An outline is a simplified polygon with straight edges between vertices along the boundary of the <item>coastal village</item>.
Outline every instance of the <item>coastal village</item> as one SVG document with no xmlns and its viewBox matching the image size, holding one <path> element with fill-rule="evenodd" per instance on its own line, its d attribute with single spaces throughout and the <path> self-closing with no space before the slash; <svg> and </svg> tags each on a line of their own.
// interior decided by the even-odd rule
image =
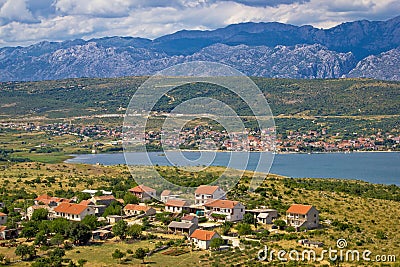
<svg viewBox="0 0 400 267">
<path fill-rule="evenodd" d="M 85 189 L 81 192 L 89 197 L 77 203 L 77 196 L 69 199 L 43 194 L 34 199 L 34 205 L 30 206 L 25 210 L 19 209 L 22 221 L 31 221 L 36 214 L 45 211 L 47 221 L 61 218 L 75 222 L 83 222 L 87 216 L 95 217 L 101 226 L 91 231 L 91 240 L 105 240 L 114 238 L 115 234 L 114 228 L 122 221 L 128 225 L 141 225 L 149 221 L 158 226 L 152 233 L 171 234 L 184 237 L 189 244 L 195 248 L 203 250 L 211 249 L 226 249 L 230 247 L 240 247 L 239 233 L 229 236 L 224 236 L 222 232 L 214 230 L 225 224 L 231 225 L 240 223 L 245 220 L 261 225 L 263 230 L 278 231 L 289 227 L 295 231 L 304 231 L 316 229 L 320 226 L 319 219 L 319 213 L 316 207 L 310 205 L 292 204 L 285 214 L 278 214 L 277 210 L 266 207 L 260 207 L 248 210 L 242 202 L 226 199 L 226 192 L 218 186 L 202 185 L 195 189 L 194 202 L 180 198 L 178 194 L 173 195 L 170 190 L 164 190 L 158 195 L 155 189 L 141 184 L 128 190 L 133 197 L 135 204 L 125 204 L 123 199 L 116 199 L 110 191 Z M 0 229 L 0 238 L 5 240 L 16 238 L 24 231 L 24 226 L 18 222 L 15 229 L 3 225 Z M 104 215 L 107 208 L 116 203 L 123 206 L 121 214 Z M 7 224 L 7 214 L 0 213 L 0 225 Z M 154 199 L 157 195 L 161 198 L 161 202 Z M 165 218 L 165 215 L 170 219 L 165 221 L 158 218 Z M 285 224 L 273 224 L 279 220 Z"/>
<path fill-rule="evenodd" d="M 283 134 L 279 133 L 274 137 L 271 135 L 260 140 L 260 133 L 256 132 L 250 132 L 245 134 L 249 139 L 244 146 L 242 139 L 243 134 L 228 133 L 224 131 L 219 131 L 208 127 L 197 125 L 196 127 L 183 129 L 179 132 L 180 140 L 172 140 L 166 145 L 173 146 L 179 145 L 180 147 L 186 149 L 198 149 L 198 142 L 195 140 L 205 140 L 202 143 L 202 149 L 208 149 L 207 144 L 211 150 L 215 145 L 219 150 L 230 151 L 274 151 L 278 153 L 342 152 L 363 151 L 398 151 L 400 148 L 400 135 L 395 133 L 378 131 L 369 135 L 364 135 L 356 132 L 350 133 L 345 131 L 337 132 L 329 132 L 327 129 L 302 131 L 293 129 Z M 65 123 L 59 123 L 43 125 L 36 125 L 32 123 L 1 123 L 0 128 L 17 130 L 23 132 L 44 132 L 52 136 L 61 136 L 68 135 L 75 136 L 80 139 L 74 142 L 82 149 L 89 149 L 91 153 L 104 152 L 109 152 L 122 150 L 121 142 L 112 140 L 121 140 L 122 134 L 122 127 L 112 127 L 100 125 L 90 125 L 82 126 Z M 144 136 L 147 145 L 156 148 L 161 148 L 161 135 L 166 133 L 160 132 L 150 131 Z M 268 139 L 274 138 L 274 147 L 269 146 Z M 51 145 L 42 142 L 39 148 L 45 148 Z M 89 139 L 94 141 L 90 144 L 84 142 Z M 208 145 L 206 141 L 210 140 Z M 139 136 L 140 132 L 135 135 Z"/>
</svg>

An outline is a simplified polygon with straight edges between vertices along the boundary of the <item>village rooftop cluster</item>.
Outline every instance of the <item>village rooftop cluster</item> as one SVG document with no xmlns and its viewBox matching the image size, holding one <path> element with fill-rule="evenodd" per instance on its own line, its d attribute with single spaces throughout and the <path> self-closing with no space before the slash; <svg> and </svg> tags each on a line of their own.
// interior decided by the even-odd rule
<svg viewBox="0 0 400 267">
<path fill-rule="evenodd" d="M 326 128 L 319 131 L 312 130 L 305 132 L 291 130 L 284 134 L 277 134 L 275 144 L 272 144 L 273 136 L 260 138 L 260 133 L 253 131 L 246 133 L 246 141 L 243 137 L 243 133 L 228 133 L 224 130 L 220 131 L 208 126 L 196 126 L 192 128 L 185 128 L 178 132 L 179 139 L 166 140 L 165 145 L 172 147 L 178 147 L 182 149 L 200 149 L 204 150 L 211 149 L 216 149 L 226 151 L 274 151 L 278 153 L 293 152 L 340 152 L 363 151 L 397 151 L 400 147 L 400 136 L 389 133 L 383 133 L 379 131 L 373 134 L 367 136 L 357 133 L 338 132 L 330 133 Z M 95 142 L 89 146 L 85 144 L 80 145 L 84 149 L 90 149 L 94 152 L 102 151 L 108 146 L 120 146 L 123 135 L 122 132 L 122 127 L 109 127 L 97 125 L 92 125 L 82 126 L 65 123 L 60 123 L 41 125 L 36 125 L 32 123 L 2 123 L 0 127 L 6 129 L 16 129 L 20 131 L 31 132 L 39 132 L 43 131 L 54 136 L 71 135 L 79 137 L 81 141 L 76 141 L 77 143 L 91 139 Z M 149 131 L 143 137 L 141 132 L 136 134 L 133 129 L 132 136 L 144 138 L 147 146 L 161 150 L 161 136 L 167 134 L 163 132 Z M 116 150 L 111 148 L 112 151 Z"/>
<path fill-rule="evenodd" d="M 105 240 L 113 237 L 113 227 L 120 221 L 125 221 L 129 225 L 142 223 L 143 218 L 147 217 L 152 223 L 161 226 L 162 222 L 157 220 L 157 214 L 165 215 L 172 218 L 166 228 L 159 228 L 162 233 L 168 233 L 176 235 L 185 236 L 191 244 L 199 249 L 209 249 L 213 238 L 222 240 L 220 247 L 230 245 L 239 247 L 240 241 L 236 237 L 236 242 L 232 242 L 232 237 L 227 237 L 214 230 L 224 223 L 229 222 L 233 224 L 240 223 L 244 218 L 246 214 L 250 214 L 258 224 L 269 225 L 272 231 L 278 231 L 277 226 L 272 224 L 279 218 L 283 219 L 288 227 L 293 227 L 296 231 L 314 229 L 319 228 L 319 211 L 311 205 L 293 204 L 282 217 L 276 210 L 263 207 L 248 210 L 241 201 L 226 200 L 226 193 L 220 186 L 201 185 L 195 190 L 194 203 L 184 199 L 177 195 L 171 194 L 171 190 L 165 190 L 160 193 L 161 202 L 154 200 L 157 194 L 156 190 L 144 185 L 139 185 L 128 190 L 140 202 L 136 204 L 125 204 L 123 199 L 116 199 L 111 192 L 100 190 L 85 190 L 81 193 L 89 194 L 90 198 L 82 200 L 77 204 L 77 196 L 69 199 L 44 194 L 34 199 L 34 204 L 25 210 L 19 209 L 23 220 L 31 220 L 37 210 L 47 210 L 47 220 L 53 220 L 57 218 L 62 218 L 75 222 L 82 222 L 86 216 L 95 216 L 102 226 L 92 231 L 92 240 Z M 0 229 L 0 239 L 10 239 L 18 237 L 19 233 L 23 232 L 22 224 L 15 228 L 10 228 L 3 225 Z M 114 214 L 103 217 L 105 210 L 116 201 L 123 205 L 123 214 L 118 215 Z M 4 225 L 7 221 L 7 214 L 0 213 L 0 224 Z"/>
</svg>

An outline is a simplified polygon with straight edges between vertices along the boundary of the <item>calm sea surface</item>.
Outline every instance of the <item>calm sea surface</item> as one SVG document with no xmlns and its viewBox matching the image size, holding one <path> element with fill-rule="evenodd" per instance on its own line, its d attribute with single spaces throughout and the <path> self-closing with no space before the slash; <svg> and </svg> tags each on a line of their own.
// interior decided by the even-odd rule
<svg viewBox="0 0 400 267">
<path fill-rule="evenodd" d="M 400 186 L 400 153 L 379 153 L 369 152 L 367 153 L 351 153 L 347 154 L 341 153 L 299 154 L 281 154 L 275 155 L 273 163 L 270 172 L 281 175 L 300 178 L 306 177 L 315 178 L 334 178 L 357 179 L 373 183 L 386 184 L 395 184 Z M 243 152 L 243 160 L 236 160 L 241 157 L 240 152 L 236 152 L 235 160 L 230 161 L 231 153 L 227 152 L 183 152 L 183 156 L 177 152 L 168 152 L 167 155 L 159 152 L 150 152 L 148 159 L 144 153 L 136 152 L 134 153 L 127 153 L 126 160 L 123 153 L 111 154 L 94 154 L 74 155 L 74 158 L 67 160 L 68 163 L 76 163 L 112 165 L 123 164 L 145 165 L 156 164 L 163 166 L 168 166 L 175 165 L 186 166 L 190 165 L 195 166 L 209 165 L 218 166 L 228 166 L 239 169 L 256 170 L 261 153 L 249 153 L 250 156 L 247 162 L 247 154 Z M 258 166 L 258 171 L 268 171 L 268 164 L 264 164 L 267 166 Z M 263 155 L 269 157 L 270 162 L 272 159 L 272 154 Z"/>
</svg>

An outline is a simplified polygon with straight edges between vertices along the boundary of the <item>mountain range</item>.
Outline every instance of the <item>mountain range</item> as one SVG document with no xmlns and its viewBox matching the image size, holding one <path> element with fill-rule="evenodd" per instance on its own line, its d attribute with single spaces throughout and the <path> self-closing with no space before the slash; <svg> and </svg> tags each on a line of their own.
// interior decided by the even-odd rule
<svg viewBox="0 0 400 267">
<path fill-rule="evenodd" d="M 48 80 L 83 77 L 113 77 L 143 75 L 150 75 L 169 66 L 195 60 L 204 60 L 224 63 L 238 69 L 247 75 L 254 76 L 282 78 L 322 78 L 365 77 L 386 80 L 400 80 L 400 16 L 386 21 L 358 21 L 344 23 L 329 29 L 318 29 L 311 26 L 296 26 L 274 22 L 266 23 L 241 23 L 210 31 L 184 30 L 152 40 L 138 37 L 109 37 L 87 40 L 80 39 L 61 42 L 51 42 L 45 41 L 25 47 L 6 47 L 0 49 L 0 81 L 23 81 Z"/>
</svg>

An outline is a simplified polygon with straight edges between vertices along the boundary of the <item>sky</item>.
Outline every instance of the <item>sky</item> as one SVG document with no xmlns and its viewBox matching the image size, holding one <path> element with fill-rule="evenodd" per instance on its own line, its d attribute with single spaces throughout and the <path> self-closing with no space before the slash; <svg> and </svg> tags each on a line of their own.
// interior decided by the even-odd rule
<svg viewBox="0 0 400 267">
<path fill-rule="evenodd" d="M 274 21 L 296 25 L 311 25 L 318 28 L 329 28 L 344 22 L 364 19 L 371 20 L 386 20 L 400 15 L 400 0 L 394 0 L 0 0 L 0 47 L 21 45 L 25 46 L 42 41 L 60 41 L 80 38 L 87 39 L 109 36 L 128 36 L 141 37 L 153 39 L 157 37 L 184 29 L 196 29 L 201 30 L 221 28 L 230 24 L 245 22 L 267 22 Z"/>
</svg>

